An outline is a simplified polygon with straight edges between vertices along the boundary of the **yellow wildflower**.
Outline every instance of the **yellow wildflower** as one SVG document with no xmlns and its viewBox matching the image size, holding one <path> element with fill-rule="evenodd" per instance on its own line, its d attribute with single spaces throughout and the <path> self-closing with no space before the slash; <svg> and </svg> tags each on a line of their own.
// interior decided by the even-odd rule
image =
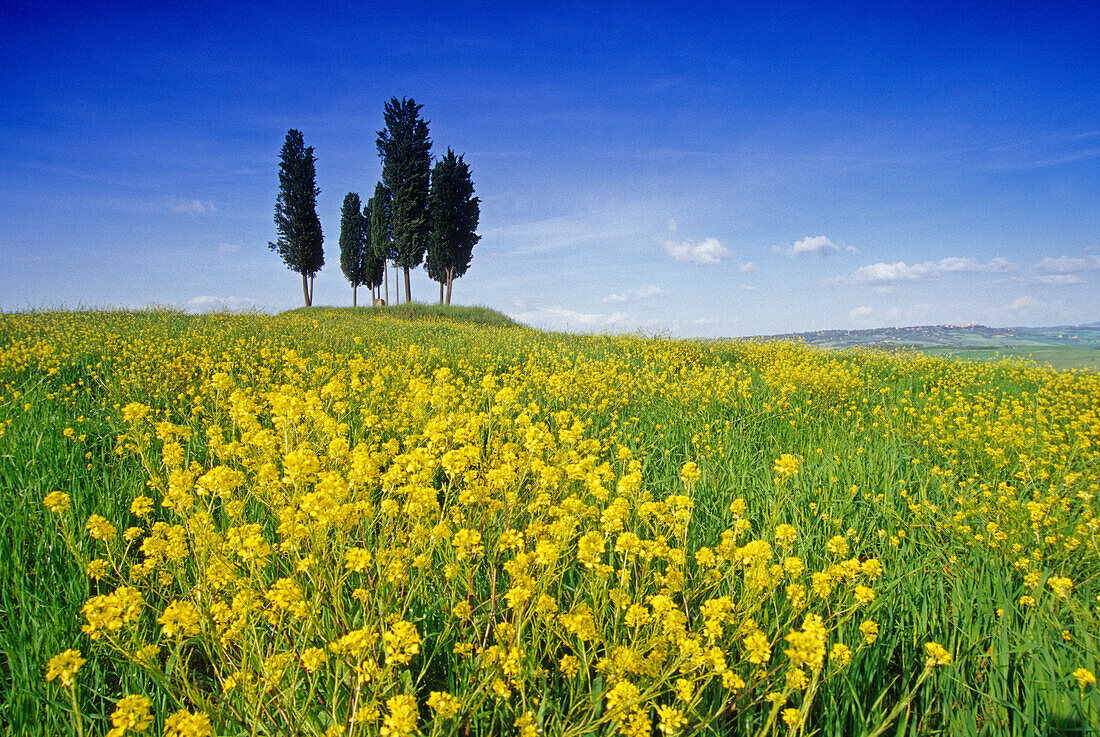
<svg viewBox="0 0 1100 737">
<path fill-rule="evenodd" d="M 47 665 L 46 681 L 51 681 L 55 679 L 60 679 L 63 686 L 71 688 L 74 684 L 74 675 L 86 661 L 81 655 L 80 650 L 68 649 L 50 659 Z"/>
<path fill-rule="evenodd" d="M 213 730 L 208 715 L 203 712 L 192 713 L 184 709 L 180 709 L 165 720 L 164 737 L 211 737 Z"/>
<path fill-rule="evenodd" d="M 1074 671 L 1073 676 L 1077 679 L 1079 686 L 1083 691 L 1088 685 L 1096 683 L 1096 676 L 1089 670 L 1088 670 L 1083 667 L 1080 667 Z"/>
<path fill-rule="evenodd" d="M 45 496 L 43 500 L 43 504 L 50 512 L 61 515 L 70 509 L 71 505 L 71 499 L 69 495 L 60 491 L 52 491 Z"/>
<path fill-rule="evenodd" d="M 950 664 L 952 660 L 952 655 L 941 645 L 935 642 L 929 642 L 925 644 L 926 657 L 926 666 L 945 666 Z"/>
</svg>

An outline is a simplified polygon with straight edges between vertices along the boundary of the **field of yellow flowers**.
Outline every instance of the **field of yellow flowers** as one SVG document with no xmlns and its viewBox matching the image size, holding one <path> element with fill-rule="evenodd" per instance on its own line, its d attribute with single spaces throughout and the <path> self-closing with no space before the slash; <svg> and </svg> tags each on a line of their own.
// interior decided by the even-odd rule
<svg viewBox="0 0 1100 737">
<path fill-rule="evenodd" d="M 10 734 L 141 735 L 630 735 L 1088 734 L 1100 721 L 1095 674 L 1100 666 L 1100 374 L 1049 371 L 1017 361 L 986 365 L 872 352 L 824 352 L 793 344 L 683 341 L 654 337 L 582 337 L 479 324 L 465 312 L 313 309 L 278 315 L 187 315 L 170 311 L 0 314 L 0 722 Z"/>
</svg>

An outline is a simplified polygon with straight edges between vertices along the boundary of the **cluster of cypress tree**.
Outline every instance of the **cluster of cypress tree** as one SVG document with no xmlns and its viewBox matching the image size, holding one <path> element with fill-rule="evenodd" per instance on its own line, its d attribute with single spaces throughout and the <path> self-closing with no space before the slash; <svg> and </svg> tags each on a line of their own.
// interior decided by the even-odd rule
<svg viewBox="0 0 1100 737">
<path fill-rule="evenodd" d="M 404 271 L 405 301 L 411 301 L 410 270 L 423 263 L 431 279 L 440 283 L 440 302 L 450 304 L 453 279 L 464 275 L 470 264 L 473 247 L 478 241 L 479 200 L 475 195 L 468 165 L 450 149 L 432 168 L 431 142 L 426 121 L 420 117 L 421 106 L 410 99 L 392 99 L 384 108 L 385 128 L 377 133 L 376 145 L 382 165 L 382 179 L 364 206 L 357 192 L 349 192 L 343 200 L 340 237 L 341 269 L 353 287 L 353 306 L 357 305 L 357 287 L 368 286 L 377 305 L 381 288 L 385 286 L 385 301 L 389 301 L 387 262 Z M 290 269 L 302 275 L 306 306 L 312 305 L 312 278 L 324 263 L 320 224 L 316 214 L 315 160 L 312 147 L 305 147 L 300 131 L 290 130 L 284 144 L 280 168 L 280 186 L 275 217 L 280 239 L 268 245 L 279 252 Z M 400 287 L 395 283 L 395 296 L 400 299 Z"/>
</svg>

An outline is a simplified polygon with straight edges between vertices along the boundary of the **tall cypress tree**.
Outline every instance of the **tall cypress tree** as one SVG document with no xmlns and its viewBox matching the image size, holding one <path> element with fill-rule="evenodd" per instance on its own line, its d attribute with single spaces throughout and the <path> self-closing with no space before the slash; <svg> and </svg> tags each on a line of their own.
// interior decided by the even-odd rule
<svg viewBox="0 0 1100 737">
<path fill-rule="evenodd" d="M 323 235 L 316 209 L 316 197 L 320 192 L 315 183 L 315 159 L 312 147 L 305 147 L 301 131 L 290 129 L 281 152 L 279 177 L 280 187 L 276 202 L 274 217 L 279 238 L 276 242 L 269 242 L 269 247 L 279 253 L 289 269 L 301 274 L 305 306 L 312 306 L 313 277 L 324 265 Z"/>
<path fill-rule="evenodd" d="M 364 206 L 361 214 L 363 225 L 363 242 L 361 268 L 365 279 L 363 283 L 371 289 L 374 305 L 378 298 L 384 275 L 385 264 L 384 260 L 377 258 L 374 253 L 371 227 L 373 220 L 372 206 L 373 198 L 370 198 Z"/>
<path fill-rule="evenodd" d="M 390 225 L 390 214 L 392 202 L 392 195 L 382 182 L 377 182 L 374 195 L 368 202 L 370 210 L 370 223 L 371 245 L 375 258 L 381 261 L 385 291 L 385 300 L 389 304 L 388 275 L 386 268 L 386 261 L 396 258 Z"/>
<path fill-rule="evenodd" d="M 436 163 L 432 170 L 429 206 L 431 233 L 425 264 L 429 276 L 440 284 L 440 303 L 444 302 L 443 288 L 446 284 L 446 305 L 450 304 L 453 279 L 464 275 L 470 264 L 473 248 L 480 239 L 476 232 L 479 219 L 479 199 L 475 196 L 468 165 L 448 147 L 446 155 Z"/>
<path fill-rule="evenodd" d="M 406 301 L 411 301 L 409 270 L 422 262 L 430 230 L 427 206 L 430 182 L 431 146 L 427 124 L 420 116 L 421 105 L 417 105 L 412 99 L 392 100 L 385 105 L 384 116 L 386 128 L 378 133 L 376 144 L 382 164 L 382 182 L 392 194 L 390 214 L 391 233 L 396 253 L 396 262 L 404 271 Z"/>
<path fill-rule="evenodd" d="M 341 214 L 341 228 L 339 240 L 340 250 L 340 263 L 342 271 L 353 287 L 353 307 L 357 306 L 357 287 L 368 283 L 366 256 L 369 254 L 373 259 L 373 251 L 369 251 L 368 237 L 364 232 L 366 223 L 360 208 L 361 203 L 358 193 L 350 192 L 344 198 Z"/>
</svg>

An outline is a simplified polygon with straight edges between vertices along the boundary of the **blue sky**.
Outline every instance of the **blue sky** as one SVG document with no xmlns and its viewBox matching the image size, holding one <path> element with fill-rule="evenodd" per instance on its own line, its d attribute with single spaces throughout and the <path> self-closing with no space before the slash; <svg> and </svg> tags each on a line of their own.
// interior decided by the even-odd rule
<svg viewBox="0 0 1100 737">
<path fill-rule="evenodd" d="M 452 147 L 468 161 L 481 204 L 481 239 L 466 277 L 454 282 L 454 303 L 489 305 L 533 325 L 578 331 L 655 332 L 686 336 L 733 336 L 822 329 L 967 322 L 1001 325 L 1078 324 L 1100 318 L 1100 4 L 893 4 L 741 3 L 623 4 L 273 3 L 265 9 L 231 3 L 4 3 L 0 4 L 5 43 L 0 46 L 0 309 L 170 304 L 197 311 L 217 308 L 279 310 L 301 305 L 300 280 L 270 250 L 279 153 L 288 128 L 298 128 L 315 151 L 327 264 L 316 280 L 315 304 L 350 305 L 351 289 L 339 270 L 339 210 L 348 190 L 368 196 L 381 174 L 374 141 L 387 99 L 408 96 L 422 104 L 437 155 Z M 412 296 L 422 302 L 437 299 L 438 289 L 418 268 Z"/>
</svg>

